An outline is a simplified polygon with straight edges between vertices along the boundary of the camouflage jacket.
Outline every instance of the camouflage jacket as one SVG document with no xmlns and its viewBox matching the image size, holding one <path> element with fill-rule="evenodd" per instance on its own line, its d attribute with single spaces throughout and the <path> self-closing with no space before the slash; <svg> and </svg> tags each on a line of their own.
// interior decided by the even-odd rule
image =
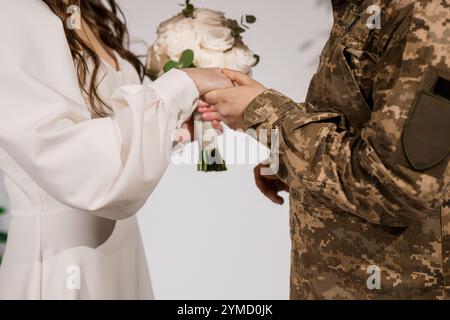
<svg viewBox="0 0 450 320">
<path fill-rule="evenodd" d="M 298 104 L 275 90 L 268 90 L 254 100 L 244 112 L 245 129 L 277 129 L 280 139 L 278 176 L 290 186 L 292 254 L 291 277 L 291 299 L 450 299 L 450 210 L 449 206 L 450 88 L 450 2 L 446 0 L 374 0 L 370 1 L 348 0 L 334 0 L 333 4 L 334 22 L 330 37 L 322 53 L 319 67 L 312 80 L 306 102 Z M 372 14 L 366 10 L 371 5 L 378 5 L 381 15 L 381 29 L 368 28 L 367 24 Z"/>
</svg>

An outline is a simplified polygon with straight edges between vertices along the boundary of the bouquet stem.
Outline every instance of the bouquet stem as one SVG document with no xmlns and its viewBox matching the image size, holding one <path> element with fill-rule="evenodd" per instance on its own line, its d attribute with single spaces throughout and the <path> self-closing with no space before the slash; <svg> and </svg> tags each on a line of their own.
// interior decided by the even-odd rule
<svg viewBox="0 0 450 320">
<path fill-rule="evenodd" d="M 199 156 L 198 171 L 205 172 L 215 172 L 226 171 L 227 169 L 226 165 L 220 154 L 219 150 L 216 148 L 214 149 L 202 149 Z"/>
<path fill-rule="evenodd" d="M 196 139 L 199 143 L 199 150 L 200 150 L 198 166 L 197 167 L 198 171 L 203 172 L 215 172 L 226 171 L 227 169 L 225 162 L 223 159 L 217 146 L 217 141 L 218 135 L 216 131 L 212 126 L 211 122 L 202 121 L 201 114 L 197 113 L 195 115 L 194 124 Z"/>
</svg>

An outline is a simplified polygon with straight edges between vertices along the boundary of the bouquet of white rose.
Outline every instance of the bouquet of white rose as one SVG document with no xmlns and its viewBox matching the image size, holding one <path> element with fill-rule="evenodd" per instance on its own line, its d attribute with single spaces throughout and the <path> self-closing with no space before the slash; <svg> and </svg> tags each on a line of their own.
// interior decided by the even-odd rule
<svg viewBox="0 0 450 320">
<path fill-rule="evenodd" d="M 203 67 L 226 68 L 240 71 L 247 74 L 251 73 L 252 68 L 259 62 L 259 57 L 252 52 L 242 41 L 242 34 L 248 28 L 246 24 L 253 24 L 257 19 L 251 15 L 242 16 L 240 24 L 237 20 L 227 19 L 223 13 L 207 9 L 194 8 L 190 0 L 186 0 L 185 8 L 181 13 L 160 24 L 157 33 L 157 39 L 149 50 L 147 62 L 147 74 L 154 79 L 173 68 Z M 217 149 L 217 134 L 212 127 L 211 123 L 202 121 L 201 116 L 196 112 L 195 117 L 195 137 L 200 145 L 200 151 L 198 171 L 222 171 L 226 170 L 225 164 Z"/>
</svg>

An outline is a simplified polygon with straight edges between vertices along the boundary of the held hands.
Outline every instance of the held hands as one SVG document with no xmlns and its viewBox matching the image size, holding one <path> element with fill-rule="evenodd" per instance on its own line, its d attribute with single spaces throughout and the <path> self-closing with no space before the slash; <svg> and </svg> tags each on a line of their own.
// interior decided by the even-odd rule
<svg viewBox="0 0 450 320">
<path fill-rule="evenodd" d="M 204 121 L 211 121 L 216 129 L 221 129 L 220 120 L 233 129 L 238 129 L 243 127 L 243 115 L 244 111 L 251 101 L 266 90 L 264 86 L 245 74 L 227 69 L 209 68 L 190 68 L 188 69 L 183 69 L 194 82 L 198 89 L 204 103 L 199 104 L 199 112 L 202 112 Z"/>
<path fill-rule="evenodd" d="M 190 68 L 186 69 L 182 69 L 193 81 L 197 87 L 201 96 L 210 91 L 220 89 L 233 87 L 232 81 L 223 75 L 220 69 L 210 68 Z M 194 116 L 191 116 L 182 126 L 178 136 L 178 142 L 185 143 L 192 140 L 194 136 Z M 223 127 L 221 123 L 221 118 L 217 115 L 216 117 L 212 117 L 207 120 L 212 122 L 212 127 L 222 133 L 223 131 Z M 198 102 L 198 110 L 211 108 L 209 104 L 201 100 Z"/>
<path fill-rule="evenodd" d="M 264 86 L 247 75 L 240 72 L 224 69 L 221 72 L 234 83 L 234 87 L 221 88 L 217 90 L 208 92 L 205 94 L 203 100 L 211 106 L 207 107 L 199 108 L 199 110 L 203 115 L 203 119 L 209 121 L 216 121 L 221 120 L 231 128 L 234 129 L 238 129 L 243 127 L 243 117 L 244 111 L 252 101 L 266 90 Z"/>
<path fill-rule="evenodd" d="M 221 71 L 221 69 L 215 68 L 188 68 L 186 69 L 182 69 L 193 81 L 197 87 L 201 97 L 202 96 L 211 91 L 221 89 L 230 88 L 234 86 L 231 80 L 224 75 Z"/>
<path fill-rule="evenodd" d="M 194 127 L 194 116 L 192 115 L 187 121 L 183 123 L 178 133 L 178 137 L 177 139 L 179 143 L 183 143 L 192 142 L 195 136 Z M 208 121 L 212 121 L 212 127 L 218 131 L 221 135 L 223 133 L 224 129 L 221 123 L 220 116 L 218 116 Z M 205 102 L 199 99 L 198 106 L 198 110 L 211 108 L 211 106 Z"/>
<path fill-rule="evenodd" d="M 263 93 L 266 89 L 263 85 L 244 74 L 239 72 L 226 69 L 184 69 L 196 84 L 203 99 L 199 102 L 198 109 L 203 115 L 204 121 L 212 121 L 214 128 L 220 131 L 223 131 L 220 121 L 224 122 L 233 129 L 238 129 L 243 127 L 243 114 L 248 105 L 258 96 Z M 263 170 L 270 167 L 268 163 L 260 163 L 254 170 L 255 181 L 258 188 L 264 195 L 277 204 L 282 205 L 285 200 L 278 194 L 283 191 L 289 192 L 289 187 L 274 175 L 262 175 Z M 192 121 L 187 121 L 184 126 L 190 131 L 194 131 Z"/>
</svg>

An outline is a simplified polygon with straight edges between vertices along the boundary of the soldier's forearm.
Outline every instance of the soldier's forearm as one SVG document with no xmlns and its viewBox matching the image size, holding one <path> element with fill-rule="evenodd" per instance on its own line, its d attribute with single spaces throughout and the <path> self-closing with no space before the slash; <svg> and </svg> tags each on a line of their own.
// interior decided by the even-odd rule
<svg viewBox="0 0 450 320">
<path fill-rule="evenodd" d="M 396 175 L 392 172 L 384 172 L 385 167 L 370 142 L 340 125 L 341 115 L 331 112 L 317 112 L 315 107 L 307 104 L 297 104 L 290 99 L 274 90 L 268 90 L 256 98 L 245 111 L 244 120 L 246 129 L 256 129 L 258 140 L 271 148 L 271 137 L 265 137 L 262 130 L 270 135 L 273 129 L 279 129 L 279 178 L 293 187 L 300 187 L 321 196 L 334 207 L 361 217 L 373 223 L 394 226 L 406 226 L 416 217 L 428 212 L 425 207 L 413 205 L 413 198 L 398 189 Z M 376 178 L 378 171 L 383 178 Z M 420 207 L 424 210 L 416 210 Z"/>
<path fill-rule="evenodd" d="M 244 113 L 244 130 L 253 129 L 259 131 L 266 130 L 267 136 L 259 134 L 257 136 L 258 140 L 270 148 L 271 141 L 270 137 L 272 130 L 282 130 L 286 135 L 301 127 L 313 122 L 321 123 L 325 126 L 329 124 L 339 124 L 342 119 L 342 115 L 332 112 L 318 112 L 314 111 L 314 107 L 304 103 L 297 104 L 291 99 L 279 92 L 270 88 L 257 97 L 249 104 Z"/>
</svg>

